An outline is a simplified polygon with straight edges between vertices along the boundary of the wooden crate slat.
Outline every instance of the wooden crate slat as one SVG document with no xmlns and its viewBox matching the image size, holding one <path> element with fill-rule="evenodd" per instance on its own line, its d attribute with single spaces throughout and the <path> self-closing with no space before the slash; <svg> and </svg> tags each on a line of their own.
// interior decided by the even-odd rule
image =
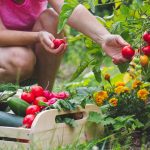
<svg viewBox="0 0 150 150">
<path fill-rule="evenodd" d="M 16 138 L 27 139 L 29 139 L 30 131 L 30 129 L 20 128 L 6 127 L 0 127 L 0 137 Z"/>
<path fill-rule="evenodd" d="M 30 143 L 22 143 L 18 142 L 6 141 L 0 141 L 0 148 L 4 150 L 28 150 L 30 145 L 28 144 Z"/>
</svg>

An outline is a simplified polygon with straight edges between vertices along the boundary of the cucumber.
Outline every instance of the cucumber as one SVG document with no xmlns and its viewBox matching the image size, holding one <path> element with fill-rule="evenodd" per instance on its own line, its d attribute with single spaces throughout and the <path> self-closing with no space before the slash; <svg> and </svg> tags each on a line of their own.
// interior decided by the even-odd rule
<svg viewBox="0 0 150 150">
<path fill-rule="evenodd" d="M 8 113 L 0 111 L 0 126 L 15 127 L 21 127 L 22 126 L 23 118 L 23 117 L 18 116 Z"/>
<path fill-rule="evenodd" d="M 26 114 L 26 110 L 29 105 L 28 103 L 19 98 L 15 97 L 10 97 L 9 99 L 8 97 L 7 103 L 10 108 L 15 114 L 19 116 L 23 116 L 23 118 Z"/>
</svg>

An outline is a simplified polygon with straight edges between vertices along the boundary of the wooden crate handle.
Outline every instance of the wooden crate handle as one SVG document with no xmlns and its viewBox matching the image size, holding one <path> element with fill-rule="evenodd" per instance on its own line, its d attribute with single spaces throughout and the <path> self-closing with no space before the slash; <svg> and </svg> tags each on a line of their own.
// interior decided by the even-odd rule
<svg viewBox="0 0 150 150">
<path fill-rule="evenodd" d="M 96 107 L 98 106 L 91 104 L 89 104 L 85 106 L 85 109 L 79 107 L 77 110 L 73 111 L 59 111 L 56 109 L 47 110 L 42 112 L 37 115 L 32 125 L 31 130 L 32 133 L 44 131 L 57 128 L 59 124 L 63 124 L 61 123 L 56 123 L 55 120 L 56 116 L 61 115 L 70 114 L 75 113 L 84 112 L 84 115 L 82 119 L 78 120 L 76 120 L 77 122 L 81 121 L 85 121 L 86 120 L 89 113 L 91 111 L 99 112 L 100 111 L 99 107 Z"/>
</svg>

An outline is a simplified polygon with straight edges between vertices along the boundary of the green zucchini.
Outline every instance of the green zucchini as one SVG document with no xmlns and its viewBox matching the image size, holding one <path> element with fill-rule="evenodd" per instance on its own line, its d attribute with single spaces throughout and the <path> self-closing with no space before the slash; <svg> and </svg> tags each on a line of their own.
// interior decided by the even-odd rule
<svg viewBox="0 0 150 150">
<path fill-rule="evenodd" d="M 0 111 L 0 126 L 15 127 L 21 127 L 22 126 L 23 118 L 23 117 L 18 116 L 8 113 Z"/>
<path fill-rule="evenodd" d="M 10 108 L 15 114 L 19 116 L 23 116 L 23 118 L 26 114 L 26 110 L 29 105 L 28 103 L 21 99 L 16 97 L 10 97 L 9 99 L 8 97 L 7 103 Z"/>
</svg>

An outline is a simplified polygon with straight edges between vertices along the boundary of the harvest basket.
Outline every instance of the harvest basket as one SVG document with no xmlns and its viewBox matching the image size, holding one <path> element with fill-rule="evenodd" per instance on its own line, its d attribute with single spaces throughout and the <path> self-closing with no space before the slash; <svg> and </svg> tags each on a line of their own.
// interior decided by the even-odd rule
<svg viewBox="0 0 150 150">
<path fill-rule="evenodd" d="M 37 115 L 30 129 L 27 129 L 22 127 L 18 128 L 14 127 L 0 127 L 0 149 L 6 150 L 9 149 L 13 150 L 15 149 L 20 150 L 25 149 L 33 149 L 37 150 L 39 149 L 43 150 L 56 148 L 56 147 L 65 145 L 77 142 L 80 143 L 84 143 L 82 142 L 88 141 L 99 136 L 103 133 L 103 126 L 98 126 L 95 124 L 90 124 L 87 122 L 87 118 L 89 114 L 89 112 L 99 112 L 99 108 L 95 105 L 89 104 L 90 105 L 86 105 L 85 109 L 81 108 L 76 109 L 78 110 L 72 111 L 59 111 L 56 109 L 47 110 L 42 112 Z M 64 123 L 56 123 L 55 118 L 60 115 L 71 114 L 80 113 L 78 112 L 83 112 L 83 117 L 80 119 L 75 121 L 77 125 L 75 128 L 73 128 Z"/>
</svg>

